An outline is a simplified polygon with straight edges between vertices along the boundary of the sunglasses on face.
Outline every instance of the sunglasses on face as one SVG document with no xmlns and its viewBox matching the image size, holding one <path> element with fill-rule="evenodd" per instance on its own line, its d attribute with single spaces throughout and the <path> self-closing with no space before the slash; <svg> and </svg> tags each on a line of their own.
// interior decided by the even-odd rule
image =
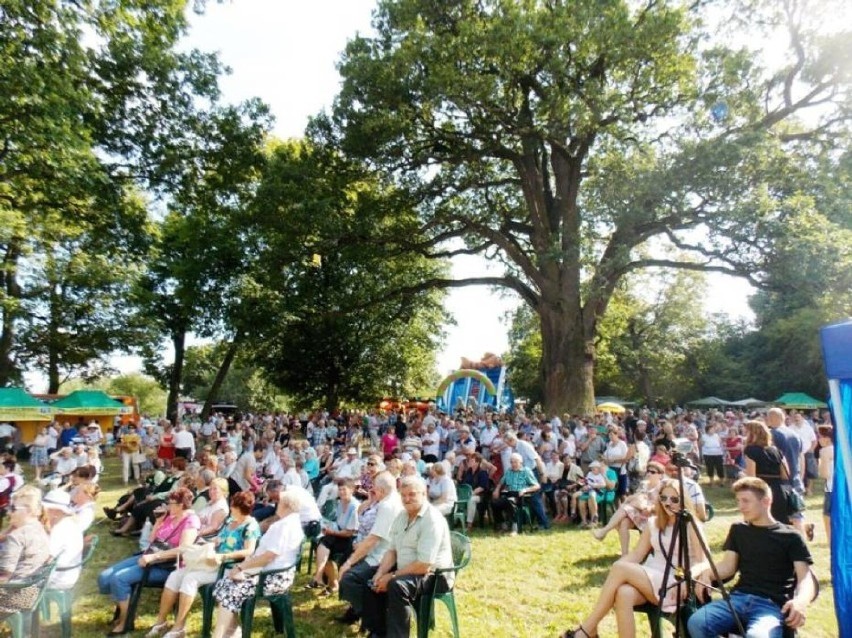
<svg viewBox="0 0 852 638">
<path fill-rule="evenodd" d="M 367 462 L 366 466 L 375 466 L 378 464 L 375 462 L 369 461 L 371 462 Z"/>
<path fill-rule="evenodd" d="M 667 496 L 662 494 L 659 498 L 660 502 L 664 503 L 668 502 L 675 505 L 680 503 L 680 497 L 676 495 Z"/>
<path fill-rule="evenodd" d="M 651 469 L 647 470 L 646 474 L 661 474 L 661 472 L 657 470 L 656 470 Z"/>
</svg>

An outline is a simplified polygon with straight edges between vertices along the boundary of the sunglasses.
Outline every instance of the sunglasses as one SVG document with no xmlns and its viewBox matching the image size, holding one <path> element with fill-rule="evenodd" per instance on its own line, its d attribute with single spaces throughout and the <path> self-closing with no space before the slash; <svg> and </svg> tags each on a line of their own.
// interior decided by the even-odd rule
<svg viewBox="0 0 852 638">
<path fill-rule="evenodd" d="M 673 504 L 680 504 L 680 497 L 676 495 L 671 496 L 661 495 L 658 500 L 662 503 L 669 502 Z"/>
<path fill-rule="evenodd" d="M 369 461 L 371 462 L 367 462 L 366 466 L 375 466 L 378 464 L 375 462 Z"/>
<path fill-rule="evenodd" d="M 646 474 L 662 474 L 660 471 L 652 469 L 650 469 L 646 471 Z"/>
</svg>

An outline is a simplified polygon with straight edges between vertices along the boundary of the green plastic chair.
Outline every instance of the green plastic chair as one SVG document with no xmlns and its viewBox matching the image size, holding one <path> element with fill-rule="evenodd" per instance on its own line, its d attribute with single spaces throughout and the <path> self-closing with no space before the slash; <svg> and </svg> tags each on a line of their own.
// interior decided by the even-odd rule
<svg viewBox="0 0 852 638">
<path fill-rule="evenodd" d="M 275 634 L 286 633 L 288 638 L 296 638 L 295 627 L 290 590 L 282 593 L 267 596 L 263 594 L 267 579 L 276 574 L 292 570 L 297 572 L 298 561 L 291 565 L 277 570 L 265 571 L 261 572 L 255 591 L 254 596 L 245 601 L 241 610 L 241 617 L 242 635 L 248 638 L 252 635 L 252 629 L 256 605 L 259 599 L 266 599 L 270 605 Z M 303 548 L 300 547 L 299 554 L 300 556 Z"/>
<path fill-rule="evenodd" d="M 2 620 L 9 624 L 12 631 L 13 638 L 27 638 L 39 635 L 38 610 L 46 590 L 47 584 L 56 566 L 57 561 L 55 557 L 33 574 L 19 581 L 0 584 L 0 592 L 9 592 L 30 587 L 38 587 L 38 593 L 31 607 L 25 608 L 6 617 Z"/>
<path fill-rule="evenodd" d="M 448 609 L 452 625 L 454 638 L 459 638 L 458 616 L 453 591 L 456 584 L 459 572 L 469 564 L 471 557 L 471 541 L 466 535 L 456 532 L 451 532 L 451 542 L 454 567 L 438 569 L 434 571 L 435 577 L 431 579 L 432 586 L 430 592 L 424 592 L 420 598 L 417 611 L 417 638 L 427 638 L 430 630 L 435 627 L 435 601 L 442 601 Z M 448 592 L 442 593 L 437 592 L 438 575 L 452 573 L 455 577 L 453 587 Z"/>
<path fill-rule="evenodd" d="M 448 522 L 451 530 L 458 526 L 461 531 L 465 534 L 467 528 L 466 521 L 468 505 L 473 493 L 472 486 L 465 484 L 460 484 L 456 486 L 457 494 L 457 498 L 452 512 L 448 517 Z"/>
<path fill-rule="evenodd" d="M 71 638 L 71 617 L 76 586 L 66 590 L 46 589 L 40 605 L 40 613 L 42 618 L 50 621 L 50 609 L 51 603 L 55 603 L 58 608 L 61 626 L 62 638 Z M 81 560 L 78 564 L 55 568 L 57 572 L 70 570 L 84 567 L 91 559 L 99 541 L 98 535 L 92 535 L 86 539 Z"/>
<path fill-rule="evenodd" d="M 202 638 L 209 638 L 212 634 L 212 622 L 215 603 L 213 596 L 213 590 L 216 583 L 224 577 L 224 572 L 238 563 L 234 562 L 229 562 L 220 564 L 216 580 L 214 583 L 206 584 L 199 587 L 198 593 L 202 603 L 202 625 L 201 634 Z"/>
</svg>

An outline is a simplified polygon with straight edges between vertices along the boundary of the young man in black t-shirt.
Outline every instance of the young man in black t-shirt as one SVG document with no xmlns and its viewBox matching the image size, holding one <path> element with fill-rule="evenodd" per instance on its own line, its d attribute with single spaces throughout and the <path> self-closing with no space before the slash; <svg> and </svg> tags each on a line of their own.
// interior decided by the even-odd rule
<svg viewBox="0 0 852 638">
<path fill-rule="evenodd" d="M 748 636 L 759 636 L 769 638 L 782 638 L 784 625 L 796 629 L 804 625 L 808 606 L 816 594 L 813 581 L 809 574 L 812 559 L 809 551 L 798 531 L 773 519 L 770 512 L 772 498 L 771 489 L 762 479 L 750 477 L 738 480 L 733 486 L 739 510 L 744 518 L 743 522 L 733 524 L 724 545 L 724 557 L 716 564 L 721 579 L 729 578 L 739 571 L 740 576 L 731 593 L 731 601 Z M 691 638 L 707 638 L 720 636 L 737 630 L 737 624 L 726 601 L 715 601 L 700 608 L 689 620 L 688 628 Z M 699 581 L 708 582 L 713 578 L 707 562 L 692 567 Z"/>
</svg>

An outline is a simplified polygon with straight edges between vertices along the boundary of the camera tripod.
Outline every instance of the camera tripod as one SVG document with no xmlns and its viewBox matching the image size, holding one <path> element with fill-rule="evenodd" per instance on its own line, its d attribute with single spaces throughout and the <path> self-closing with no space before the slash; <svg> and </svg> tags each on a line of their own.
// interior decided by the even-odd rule
<svg viewBox="0 0 852 638">
<path fill-rule="evenodd" d="M 693 467 L 690 461 L 682 454 L 676 452 L 673 459 L 678 471 L 677 478 L 681 500 L 681 507 L 675 514 L 675 523 L 667 553 L 664 549 L 666 561 L 659 596 L 658 606 L 661 614 L 667 592 L 671 587 L 680 589 L 683 584 L 686 589 L 685 595 L 676 596 L 676 607 L 674 615 L 675 636 L 679 638 L 688 635 L 686 624 L 687 619 L 684 614 L 685 601 L 696 602 L 695 586 L 696 582 L 691 573 L 691 563 L 689 547 L 689 528 L 693 530 L 695 536 L 698 540 L 702 554 L 707 561 L 718 587 L 704 586 L 710 589 L 718 589 L 725 601 L 734 619 L 739 635 L 745 635 L 745 631 L 732 603 L 728 592 L 721 578 L 706 542 L 692 514 L 685 508 L 683 471 L 684 467 Z M 667 585 L 671 572 L 674 572 L 675 583 Z"/>
</svg>

